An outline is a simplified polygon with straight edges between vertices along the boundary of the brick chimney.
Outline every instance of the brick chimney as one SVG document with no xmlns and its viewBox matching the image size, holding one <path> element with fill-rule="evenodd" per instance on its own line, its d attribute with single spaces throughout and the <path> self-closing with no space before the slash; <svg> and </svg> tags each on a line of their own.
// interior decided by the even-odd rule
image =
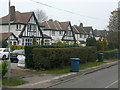
<svg viewBox="0 0 120 90">
<path fill-rule="evenodd" d="M 49 19 L 49 21 L 53 21 L 53 19 Z"/>
<path fill-rule="evenodd" d="M 15 6 L 11 6 L 10 9 L 10 21 L 15 21 Z"/>
<path fill-rule="evenodd" d="M 83 23 L 79 23 L 81 24 L 78 26 L 83 27 Z"/>
</svg>

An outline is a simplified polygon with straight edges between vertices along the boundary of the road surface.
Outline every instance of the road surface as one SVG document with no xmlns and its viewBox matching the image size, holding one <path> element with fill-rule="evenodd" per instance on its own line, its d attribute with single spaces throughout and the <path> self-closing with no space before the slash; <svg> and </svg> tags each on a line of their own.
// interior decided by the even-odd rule
<svg viewBox="0 0 120 90">
<path fill-rule="evenodd" d="M 82 76 L 78 76 L 73 80 L 69 80 L 71 81 L 66 82 L 50 87 L 51 88 L 118 88 L 118 65 L 116 65 L 111 67 L 109 68 L 108 68 L 95 72 Z"/>
</svg>

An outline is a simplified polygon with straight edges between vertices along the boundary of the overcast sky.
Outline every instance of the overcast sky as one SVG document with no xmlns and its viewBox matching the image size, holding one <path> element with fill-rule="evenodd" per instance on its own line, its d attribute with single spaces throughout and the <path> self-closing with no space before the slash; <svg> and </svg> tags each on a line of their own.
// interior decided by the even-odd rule
<svg viewBox="0 0 120 90">
<path fill-rule="evenodd" d="M 45 12 L 49 18 L 52 18 L 53 20 L 64 21 L 71 21 L 72 25 L 78 25 L 82 22 L 84 26 L 91 26 L 95 29 L 106 29 L 106 28 L 108 24 L 109 18 L 111 11 L 112 11 L 118 8 L 118 1 L 120 0 L 33 0 L 35 1 L 49 5 L 57 8 L 62 9 L 73 12 L 74 14 L 69 13 L 67 12 L 52 8 L 36 3 L 30 0 L 11 0 L 11 5 L 14 5 L 16 9 L 16 11 L 25 12 L 33 11 L 37 9 L 39 9 L 45 11 Z M 0 3 L 0 17 L 4 16 L 8 14 L 8 0 L 1 0 Z"/>
</svg>

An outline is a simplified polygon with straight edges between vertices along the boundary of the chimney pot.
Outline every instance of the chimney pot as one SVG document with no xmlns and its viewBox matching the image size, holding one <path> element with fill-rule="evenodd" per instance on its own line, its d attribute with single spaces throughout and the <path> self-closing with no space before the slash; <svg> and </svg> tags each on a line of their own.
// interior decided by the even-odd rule
<svg viewBox="0 0 120 90">
<path fill-rule="evenodd" d="M 81 24 L 78 26 L 83 27 L 83 23 L 79 23 Z"/>
</svg>

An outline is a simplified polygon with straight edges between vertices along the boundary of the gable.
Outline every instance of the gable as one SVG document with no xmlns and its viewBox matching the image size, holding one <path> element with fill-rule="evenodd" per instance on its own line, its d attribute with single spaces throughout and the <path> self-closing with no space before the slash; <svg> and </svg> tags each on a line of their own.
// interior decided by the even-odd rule
<svg viewBox="0 0 120 90">
<path fill-rule="evenodd" d="M 32 36 L 37 37 L 39 38 L 44 36 L 43 35 L 40 27 L 34 14 L 34 12 L 29 19 L 28 23 L 26 24 L 19 36 L 20 37 L 34 37 Z"/>
<path fill-rule="evenodd" d="M 0 33 L 1 38 L 0 39 L 1 40 L 7 40 L 10 36 L 10 40 L 18 40 L 18 38 L 12 33 L 11 32 L 9 37 L 9 33 Z"/>
<path fill-rule="evenodd" d="M 75 37 L 72 27 L 70 23 L 70 21 L 66 31 L 65 32 L 62 39 L 64 41 L 75 41 L 76 40 Z"/>
</svg>

